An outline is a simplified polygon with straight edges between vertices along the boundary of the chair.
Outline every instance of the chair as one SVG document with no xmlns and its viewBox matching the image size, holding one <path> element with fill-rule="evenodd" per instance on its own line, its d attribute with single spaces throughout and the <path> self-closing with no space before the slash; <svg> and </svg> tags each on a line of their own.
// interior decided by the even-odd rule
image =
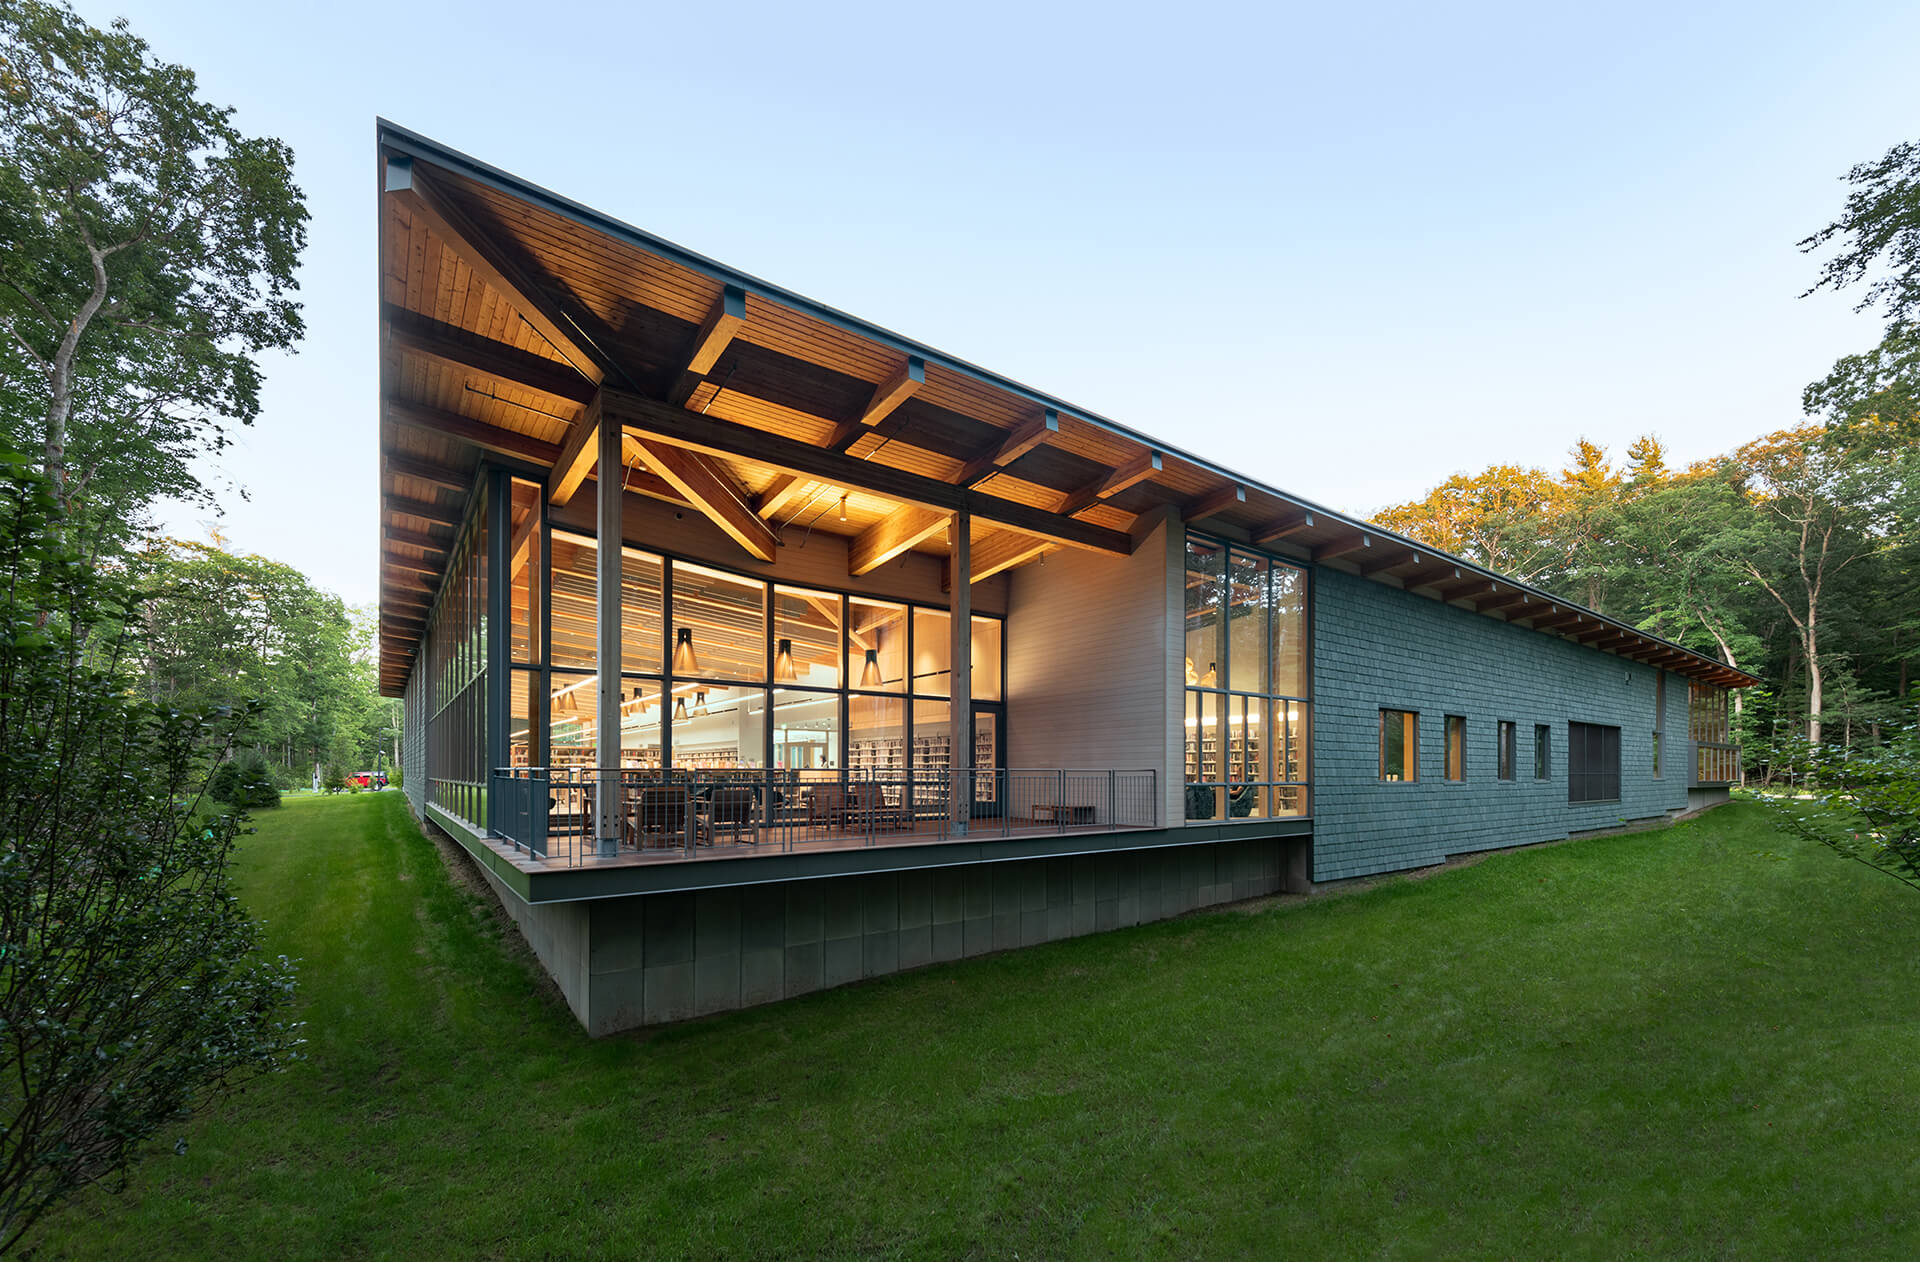
<svg viewBox="0 0 1920 1262">
<path fill-rule="evenodd" d="M 718 832 L 726 829 L 737 842 L 743 833 L 755 834 L 748 839 L 757 844 L 758 794 L 752 787 L 718 787 L 712 791 L 709 802 L 699 818 L 700 837 L 708 844 L 712 844 Z"/>
<path fill-rule="evenodd" d="M 629 818 L 637 846 L 644 849 L 650 839 L 658 836 L 661 847 L 670 846 L 684 839 L 687 825 L 688 795 L 684 788 L 655 786 L 643 788 Z"/>
</svg>

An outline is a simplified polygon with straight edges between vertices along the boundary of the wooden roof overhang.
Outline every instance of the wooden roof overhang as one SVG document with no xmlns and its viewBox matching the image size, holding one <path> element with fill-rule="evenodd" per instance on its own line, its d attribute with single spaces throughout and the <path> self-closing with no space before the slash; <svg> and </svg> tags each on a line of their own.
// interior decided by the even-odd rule
<svg viewBox="0 0 1920 1262">
<path fill-rule="evenodd" d="M 1319 563 L 1708 682 L 1741 687 L 1754 677 L 1498 574 L 1245 477 L 1100 416 L 680 248 L 382 120 L 377 127 L 380 248 L 381 686 L 391 696 L 403 690 L 480 460 L 493 457 L 546 480 L 549 498 L 563 504 L 592 476 L 598 425 L 621 426 L 628 491 L 685 505 L 705 514 L 753 558 L 768 562 L 790 523 L 847 536 L 851 571 L 861 574 L 910 549 L 946 555 L 944 524 L 955 510 L 972 514 L 974 582 L 1063 547 L 1125 554 L 1165 514 L 1302 561 Z"/>
</svg>

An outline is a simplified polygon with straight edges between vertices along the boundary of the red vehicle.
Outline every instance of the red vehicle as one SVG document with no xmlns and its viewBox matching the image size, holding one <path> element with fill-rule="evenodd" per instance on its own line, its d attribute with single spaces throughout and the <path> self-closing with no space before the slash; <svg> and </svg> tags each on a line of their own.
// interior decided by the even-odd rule
<svg viewBox="0 0 1920 1262">
<path fill-rule="evenodd" d="M 377 780 L 376 773 L 369 771 L 362 771 L 351 777 L 352 782 L 362 789 L 373 787 Z"/>
</svg>

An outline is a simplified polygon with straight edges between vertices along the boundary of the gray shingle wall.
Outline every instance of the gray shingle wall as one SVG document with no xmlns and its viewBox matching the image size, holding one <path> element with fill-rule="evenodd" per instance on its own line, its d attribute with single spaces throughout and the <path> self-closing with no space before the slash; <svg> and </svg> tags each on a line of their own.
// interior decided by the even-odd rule
<svg viewBox="0 0 1920 1262">
<path fill-rule="evenodd" d="M 1201 908 L 1277 892 L 1283 885 L 1286 841 L 1264 839 L 865 875 L 536 906 L 516 916 L 589 1032 L 596 1035 L 754 1005 L 937 963 L 1150 922 Z M 576 915 L 588 918 L 583 975 L 565 973 L 582 962 Z"/>
<path fill-rule="evenodd" d="M 1328 881 L 1437 863 L 1454 854 L 1548 840 L 1686 808 L 1686 795 L 1684 678 L 1669 677 L 1667 760 L 1661 780 L 1651 775 L 1656 669 L 1337 571 L 1321 568 L 1315 571 L 1314 881 Z M 1615 725 L 1621 729 L 1621 801 L 1570 805 L 1567 800 L 1568 722 Z M 1419 783 L 1383 784 L 1379 778 L 1379 712 L 1383 707 L 1419 711 Z M 1467 722 L 1466 780 L 1457 784 L 1443 779 L 1443 715 L 1465 715 Z M 1497 780 L 1497 722 L 1516 722 L 1516 779 Z M 1533 779 L 1534 725 L 1550 726 L 1553 752 L 1548 779 Z"/>
</svg>

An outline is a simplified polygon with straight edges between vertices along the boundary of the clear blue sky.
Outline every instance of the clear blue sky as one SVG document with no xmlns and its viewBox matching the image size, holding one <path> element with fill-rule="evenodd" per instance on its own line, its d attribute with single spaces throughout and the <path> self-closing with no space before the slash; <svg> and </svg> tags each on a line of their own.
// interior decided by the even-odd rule
<svg viewBox="0 0 1920 1262">
<path fill-rule="evenodd" d="M 1554 467 L 1581 434 L 1620 452 L 1637 433 L 1655 431 L 1684 462 L 1797 421 L 1801 387 L 1879 333 L 1844 297 L 1797 298 L 1816 272 L 1793 243 L 1835 215 L 1844 169 L 1920 132 L 1920 6 L 1905 4 L 1238 6 L 861 5 L 249 4 L 79 0 L 91 21 L 125 15 L 160 55 L 195 68 L 210 99 L 238 106 L 241 127 L 290 141 L 314 219 L 302 283 L 310 335 L 296 358 L 271 362 L 263 417 L 219 470 L 251 494 L 220 522 L 234 546 L 290 562 L 356 602 L 376 594 L 376 289 L 373 121 L 377 113 L 671 239 L 1323 502 L 1360 514 L 1413 496 L 1450 474 L 1501 460 Z M 176 514 L 175 533 L 203 534 L 199 514 Z"/>
</svg>

